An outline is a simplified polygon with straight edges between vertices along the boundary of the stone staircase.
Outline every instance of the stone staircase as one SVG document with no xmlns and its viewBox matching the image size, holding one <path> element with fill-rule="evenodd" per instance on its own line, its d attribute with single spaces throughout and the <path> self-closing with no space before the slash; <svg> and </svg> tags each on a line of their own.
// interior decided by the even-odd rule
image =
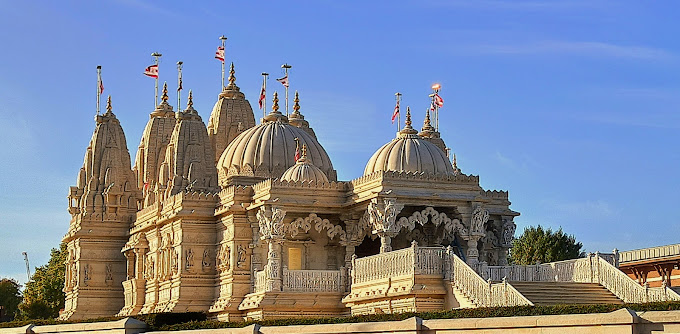
<svg viewBox="0 0 680 334">
<path fill-rule="evenodd" d="M 511 281 L 510 284 L 524 296 L 536 305 L 577 304 L 623 304 L 623 302 L 612 293 L 604 287 L 596 283 L 560 282 L 541 282 Z"/>
</svg>

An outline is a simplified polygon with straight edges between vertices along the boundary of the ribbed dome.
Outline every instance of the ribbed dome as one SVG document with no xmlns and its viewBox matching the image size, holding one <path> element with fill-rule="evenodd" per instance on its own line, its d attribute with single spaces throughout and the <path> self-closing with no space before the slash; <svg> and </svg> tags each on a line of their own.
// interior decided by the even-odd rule
<svg viewBox="0 0 680 334">
<path fill-rule="evenodd" d="M 296 164 L 295 157 L 296 137 L 300 145 L 307 144 L 307 159 L 327 175 L 328 179 L 335 180 L 336 173 L 324 148 L 308 133 L 302 129 L 289 124 L 287 118 L 278 111 L 278 98 L 275 97 L 275 110 L 265 117 L 263 123 L 246 130 L 234 139 L 227 147 L 218 161 L 218 170 L 220 178 L 229 177 L 237 175 L 276 178 L 280 178 L 286 170 Z"/>
<path fill-rule="evenodd" d="M 303 144 L 302 155 L 295 165 L 286 170 L 282 176 L 281 181 L 297 182 L 302 181 L 306 182 L 325 183 L 329 182 L 328 178 L 322 170 L 308 162 L 306 151 L 307 151 L 306 145 Z"/>
<path fill-rule="evenodd" d="M 370 174 L 376 171 L 390 171 L 420 173 L 439 175 L 454 175 L 454 171 L 451 164 L 443 151 L 435 145 L 419 136 L 416 131 L 411 126 L 410 115 L 410 111 L 407 111 L 407 116 L 406 125 L 398 134 L 396 138 L 384 145 L 374 153 L 366 166 L 364 175 Z"/>
</svg>

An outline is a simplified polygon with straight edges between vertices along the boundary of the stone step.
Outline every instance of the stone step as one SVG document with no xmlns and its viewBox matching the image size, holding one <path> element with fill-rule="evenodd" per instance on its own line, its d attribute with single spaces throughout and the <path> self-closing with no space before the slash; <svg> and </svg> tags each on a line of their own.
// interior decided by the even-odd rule
<svg viewBox="0 0 680 334">
<path fill-rule="evenodd" d="M 535 305 L 577 304 L 622 304 L 624 303 L 604 287 L 596 283 L 557 282 L 508 282 Z"/>
</svg>

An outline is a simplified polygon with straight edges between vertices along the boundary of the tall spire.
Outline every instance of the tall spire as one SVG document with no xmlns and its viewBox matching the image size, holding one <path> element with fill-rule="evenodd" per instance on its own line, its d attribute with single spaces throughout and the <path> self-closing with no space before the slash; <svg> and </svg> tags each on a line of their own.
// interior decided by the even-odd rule
<svg viewBox="0 0 680 334">
<path fill-rule="evenodd" d="M 412 125 L 411 119 L 410 106 L 407 106 L 407 110 L 405 119 L 404 128 L 398 133 L 401 135 L 417 134 L 418 132 L 414 129 L 412 128 L 411 123 Z"/>
<path fill-rule="evenodd" d="M 168 98 L 169 100 L 167 86 L 167 82 L 164 82 L 162 94 L 162 98 L 161 96 L 162 101 L 167 103 Z"/>
<path fill-rule="evenodd" d="M 191 88 L 189 91 L 187 106 L 187 109 L 193 109 L 193 96 Z"/>
<path fill-rule="evenodd" d="M 278 103 L 279 101 L 278 96 L 278 92 L 274 92 L 273 102 L 272 109 L 272 113 L 279 113 L 279 107 Z"/>
<path fill-rule="evenodd" d="M 295 94 L 293 110 L 295 110 L 290 115 L 289 120 L 293 125 L 300 126 L 304 123 L 308 125 L 308 123 L 304 122 L 303 123 L 304 117 L 300 112 L 299 95 L 298 91 L 296 91 Z M 294 123 L 297 122 L 299 123 Z"/>
<path fill-rule="evenodd" d="M 230 67 L 228 82 L 229 80 L 229 86 L 235 86 L 235 80 L 236 82 L 235 73 L 234 64 L 232 61 Z"/>
<path fill-rule="evenodd" d="M 112 110 L 111 95 L 108 95 L 106 110 L 107 110 L 106 115 L 112 115 Z"/>
<path fill-rule="evenodd" d="M 427 108 L 423 126 L 420 133 L 421 136 L 427 138 L 431 137 L 435 131 L 435 130 L 431 123 L 430 112 L 430 108 Z"/>
</svg>

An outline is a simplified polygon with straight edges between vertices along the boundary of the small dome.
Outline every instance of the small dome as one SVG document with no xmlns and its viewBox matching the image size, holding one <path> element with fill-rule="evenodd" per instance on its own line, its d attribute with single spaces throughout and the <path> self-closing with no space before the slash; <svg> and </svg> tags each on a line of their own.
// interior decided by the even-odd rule
<svg viewBox="0 0 680 334">
<path fill-rule="evenodd" d="M 416 131 L 411 127 L 410 110 L 407 109 L 405 126 L 398 134 L 396 138 L 384 145 L 374 153 L 366 166 L 364 175 L 370 174 L 376 171 L 392 171 L 401 172 L 422 173 L 438 175 L 454 175 L 454 171 L 452 166 L 444 152 L 435 145 L 419 136 Z"/>
<path fill-rule="evenodd" d="M 263 123 L 246 130 L 236 137 L 225 149 L 218 162 L 218 170 L 221 178 L 238 175 L 273 178 L 280 178 L 286 170 L 295 165 L 295 151 L 298 144 L 307 144 L 307 160 L 321 170 L 330 180 L 335 180 L 336 174 L 329 157 L 324 148 L 308 133 L 302 129 L 289 124 L 287 117 L 278 111 L 278 97 L 275 93 L 275 101 L 272 112 L 263 119 Z"/>
<path fill-rule="evenodd" d="M 323 183 L 329 182 L 328 178 L 322 170 L 310 163 L 307 159 L 307 148 L 305 143 L 302 148 L 302 156 L 298 160 L 296 164 L 284 172 L 281 178 L 281 181 L 297 182 L 302 181 L 308 182 Z"/>
</svg>

